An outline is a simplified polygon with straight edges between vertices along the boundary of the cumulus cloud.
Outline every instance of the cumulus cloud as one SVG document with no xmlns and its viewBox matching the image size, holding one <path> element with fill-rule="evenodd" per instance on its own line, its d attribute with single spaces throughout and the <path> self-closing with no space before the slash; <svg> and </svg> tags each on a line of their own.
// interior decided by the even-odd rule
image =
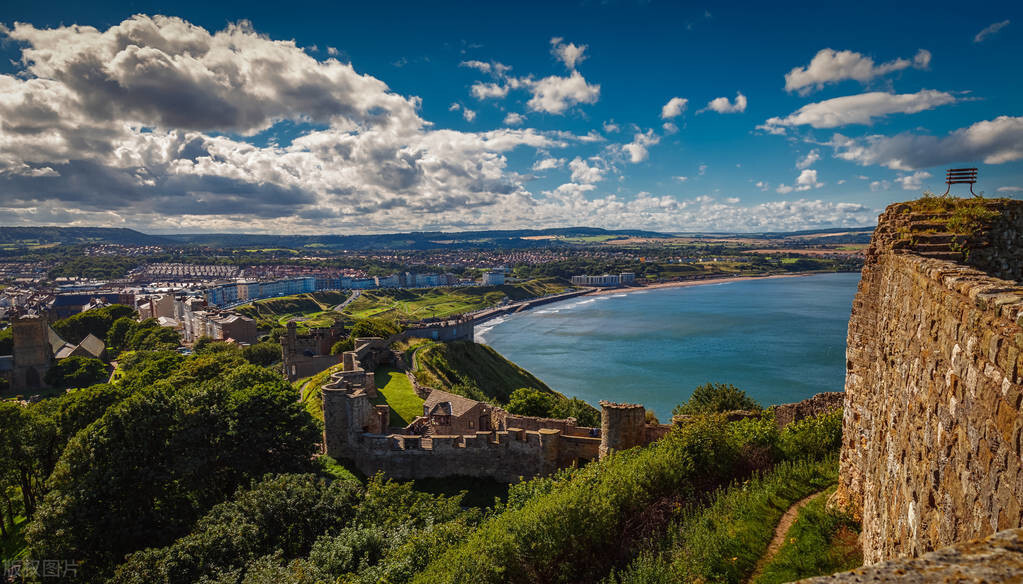
<svg viewBox="0 0 1023 584">
<path fill-rule="evenodd" d="M 566 160 L 562 158 L 553 158 L 549 157 L 536 161 L 532 167 L 533 170 L 538 171 L 549 170 L 559 168 L 563 166 Z"/>
<path fill-rule="evenodd" d="M 600 91 L 600 84 L 589 84 L 578 71 L 573 71 L 568 77 L 552 76 L 546 77 L 537 81 L 528 81 L 527 85 L 533 97 L 526 103 L 531 110 L 555 114 L 562 114 L 570 107 L 577 104 L 592 104 L 598 102 Z"/>
<path fill-rule="evenodd" d="M 478 100 L 483 100 L 491 98 L 496 98 L 498 99 L 506 97 L 510 89 L 507 85 L 503 86 L 493 83 L 488 83 L 478 82 L 472 85 L 471 90 L 472 95 Z"/>
<path fill-rule="evenodd" d="M 669 122 L 665 122 L 662 126 L 662 128 L 665 132 L 666 135 L 674 134 L 678 132 L 679 130 L 678 126 L 673 123 Z"/>
<path fill-rule="evenodd" d="M 603 180 L 606 169 L 599 167 L 596 163 L 592 166 L 588 165 L 586 161 L 579 157 L 575 157 L 568 165 L 571 172 L 570 180 L 575 183 L 593 184 Z M 599 164 L 600 160 L 595 158 L 590 160 Z"/>
<path fill-rule="evenodd" d="M 463 108 L 463 118 L 468 122 L 473 122 L 476 117 L 476 112 L 467 108 Z"/>
<path fill-rule="evenodd" d="M 572 43 L 564 43 L 562 37 L 553 37 L 550 42 L 552 47 L 550 52 L 570 70 L 574 70 L 577 64 L 586 59 L 584 53 L 589 45 L 582 45 L 578 46 Z"/>
<path fill-rule="evenodd" d="M 956 130 L 943 137 L 905 133 L 892 136 L 881 136 L 877 135 L 856 139 L 836 134 L 829 143 L 835 150 L 835 157 L 864 165 L 880 165 L 896 170 L 909 171 L 949 164 L 980 160 L 986 164 L 1000 164 L 1023 159 L 1023 117 L 1000 116 L 992 120 L 977 122 L 968 127 Z"/>
<path fill-rule="evenodd" d="M 710 101 L 704 109 L 700 110 L 702 112 L 708 110 L 723 114 L 732 113 L 739 113 L 744 112 L 747 106 L 747 98 L 742 93 L 738 93 L 733 103 L 726 97 L 719 97 Z"/>
<path fill-rule="evenodd" d="M 819 182 L 817 171 L 813 169 L 803 169 L 797 178 L 793 186 L 782 184 L 776 188 L 776 192 L 783 194 L 787 194 L 796 191 L 805 191 L 823 187 L 823 183 Z"/>
<path fill-rule="evenodd" d="M 875 66 L 873 59 L 860 53 L 847 50 L 838 51 L 828 48 L 819 51 L 807 66 L 793 68 L 785 77 L 785 89 L 789 92 L 797 91 L 804 95 L 814 90 L 823 88 L 827 84 L 836 83 L 846 80 L 855 80 L 865 84 L 877 77 L 912 67 L 924 70 L 930 65 L 931 53 L 924 49 L 919 49 L 912 60 L 901 58 Z"/>
<path fill-rule="evenodd" d="M 896 178 L 895 181 L 901 185 L 904 190 L 919 191 L 923 189 L 923 181 L 932 177 L 931 173 L 924 171 L 919 171 L 909 175 L 903 175 Z"/>
<path fill-rule="evenodd" d="M 976 34 L 973 40 L 974 43 L 980 43 L 1001 31 L 1004 28 L 1010 24 L 1010 20 L 1007 19 L 1003 21 L 994 23 L 986 27 Z"/>
<path fill-rule="evenodd" d="M 685 182 L 687 181 L 689 177 L 685 176 L 675 176 L 674 179 L 680 182 Z"/>
<path fill-rule="evenodd" d="M 1013 186 L 1003 186 L 997 188 L 996 191 L 1002 193 L 1010 193 L 1023 192 L 1023 187 Z"/>
<path fill-rule="evenodd" d="M 504 124 L 510 126 L 520 125 L 525 122 L 525 117 L 519 113 L 511 112 L 506 115 L 504 119 Z"/>
<path fill-rule="evenodd" d="M 797 161 L 796 166 L 799 169 L 803 169 L 808 168 L 820 159 L 820 154 L 817 149 L 813 149 L 804 157 Z"/>
<path fill-rule="evenodd" d="M 680 115 L 685 111 L 688 101 L 687 99 L 678 97 L 673 97 L 662 107 L 661 114 L 661 119 L 669 119 L 674 118 Z"/>
<path fill-rule="evenodd" d="M 871 125 L 876 119 L 893 114 L 912 114 L 957 102 L 957 98 L 950 93 L 933 90 L 922 90 L 911 94 L 896 94 L 881 92 L 873 92 L 835 98 L 805 105 L 795 112 L 783 118 L 773 117 L 756 128 L 775 134 L 784 133 L 785 127 L 808 125 L 814 128 L 832 128 L 853 124 Z"/>
<path fill-rule="evenodd" d="M 660 137 L 655 135 L 651 129 L 644 133 L 636 133 L 632 142 L 621 146 L 623 153 L 628 154 L 630 162 L 634 163 L 638 163 L 647 159 L 649 154 L 648 147 L 659 143 Z"/>
<path fill-rule="evenodd" d="M 620 126 L 616 124 L 612 119 L 603 123 L 602 126 L 606 133 L 616 133 L 620 131 Z"/>
</svg>

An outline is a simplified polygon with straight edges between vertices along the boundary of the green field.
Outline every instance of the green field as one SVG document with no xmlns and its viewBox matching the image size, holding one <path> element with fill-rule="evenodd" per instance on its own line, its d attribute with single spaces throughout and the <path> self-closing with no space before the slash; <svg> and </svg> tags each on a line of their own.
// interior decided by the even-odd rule
<svg viewBox="0 0 1023 584">
<path fill-rule="evenodd" d="M 506 298 L 513 301 L 559 293 L 569 288 L 560 281 L 552 279 L 528 281 L 514 285 L 419 289 L 408 290 L 402 289 L 364 291 L 361 296 L 346 307 L 343 313 L 354 318 L 387 317 L 414 320 L 433 318 L 444 318 L 497 305 Z"/>
<path fill-rule="evenodd" d="M 239 313 L 254 319 L 263 327 L 284 326 L 290 320 L 297 320 L 299 329 L 304 329 L 330 326 L 342 316 L 338 313 L 333 311 L 333 307 L 347 299 L 347 293 L 338 291 L 321 291 L 255 301 L 234 309 Z"/>
<path fill-rule="evenodd" d="M 391 410 L 390 427 L 405 427 L 417 417 L 422 415 L 424 400 L 418 397 L 405 373 L 390 367 L 379 367 L 375 372 L 375 380 L 379 394 L 377 398 L 373 400 L 374 405 L 389 405 Z"/>
</svg>

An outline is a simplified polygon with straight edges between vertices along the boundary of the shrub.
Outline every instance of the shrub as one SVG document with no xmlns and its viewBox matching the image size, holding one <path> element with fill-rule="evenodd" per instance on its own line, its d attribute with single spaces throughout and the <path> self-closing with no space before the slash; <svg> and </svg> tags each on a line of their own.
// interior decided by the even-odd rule
<svg viewBox="0 0 1023 584">
<path fill-rule="evenodd" d="M 723 412 L 737 410 L 758 410 L 762 409 L 759 403 L 747 396 L 745 392 L 730 384 L 709 383 L 697 387 L 687 402 L 679 405 L 673 411 L 673 415 L 691 415 Z"/>
<path fill-rule="evenodd" d="M 809 456 L 809 457 L 820 458 L 838 451 L 841 447 L 843 414 L 841 409 L 829 413 L 791 423 L 782 430 L 778 442 L 781 450 L 785 457 L 791 459 Z"/>
</svg>

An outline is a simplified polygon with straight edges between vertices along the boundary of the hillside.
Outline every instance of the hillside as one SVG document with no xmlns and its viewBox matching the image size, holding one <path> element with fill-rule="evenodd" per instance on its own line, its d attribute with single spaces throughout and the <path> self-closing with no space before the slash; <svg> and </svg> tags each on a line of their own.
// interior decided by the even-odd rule
<svg viewBox="0 0 1023 584">
<path fill-rule="evenodd" d="M 496 286 L 450 287 L 423 289 L 388 289 L 365 291 L 354 301 L 345 308 L 344 313 L 354 318 L 364 318 L 381 316 L 415 320 L 434 318 L 444 318 L 497 305 L 505 298 L 514 301 L 554 294 L 566 291 L 568 287 L 564 281 L 556 278 L 545 278 L 522 283 Z"/>
<path fill-rule="evenodd" d="M 236 308 L 237 312 L 254 319 L 263 327 L 283 326 L 286 321 L 293 318 L 305 319 L 299 323 L 301 327 L 329 326 L 342 316 L 331 309 L 348 297 L 347 293 L 336 291 L 320 291 L 318 292 L 301 294 L 256 301 Z"/>
</svg>

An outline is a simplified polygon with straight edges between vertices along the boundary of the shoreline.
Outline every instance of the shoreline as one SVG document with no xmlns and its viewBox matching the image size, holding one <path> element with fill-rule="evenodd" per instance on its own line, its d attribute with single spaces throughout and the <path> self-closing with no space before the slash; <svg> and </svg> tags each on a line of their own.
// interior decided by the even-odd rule
<svg viewBox="0 0 1023 584">
<path fill-rule="evenodd" d="M 828 272 L 810 272 L 790 274 L 777 274 L 761 276 L 741 276 L 723 277 L 695 280 L 685 280 L 662 282 L 642 286 L 626 287 L 599 288 L 586 295 L 602 295 L 622 293 L 627 293 L 666 288 L 686 287 L 744 281 L 791 278 L 803 277 L 834 273 L 855 273 L 853 272 Z"/>
</svg>

